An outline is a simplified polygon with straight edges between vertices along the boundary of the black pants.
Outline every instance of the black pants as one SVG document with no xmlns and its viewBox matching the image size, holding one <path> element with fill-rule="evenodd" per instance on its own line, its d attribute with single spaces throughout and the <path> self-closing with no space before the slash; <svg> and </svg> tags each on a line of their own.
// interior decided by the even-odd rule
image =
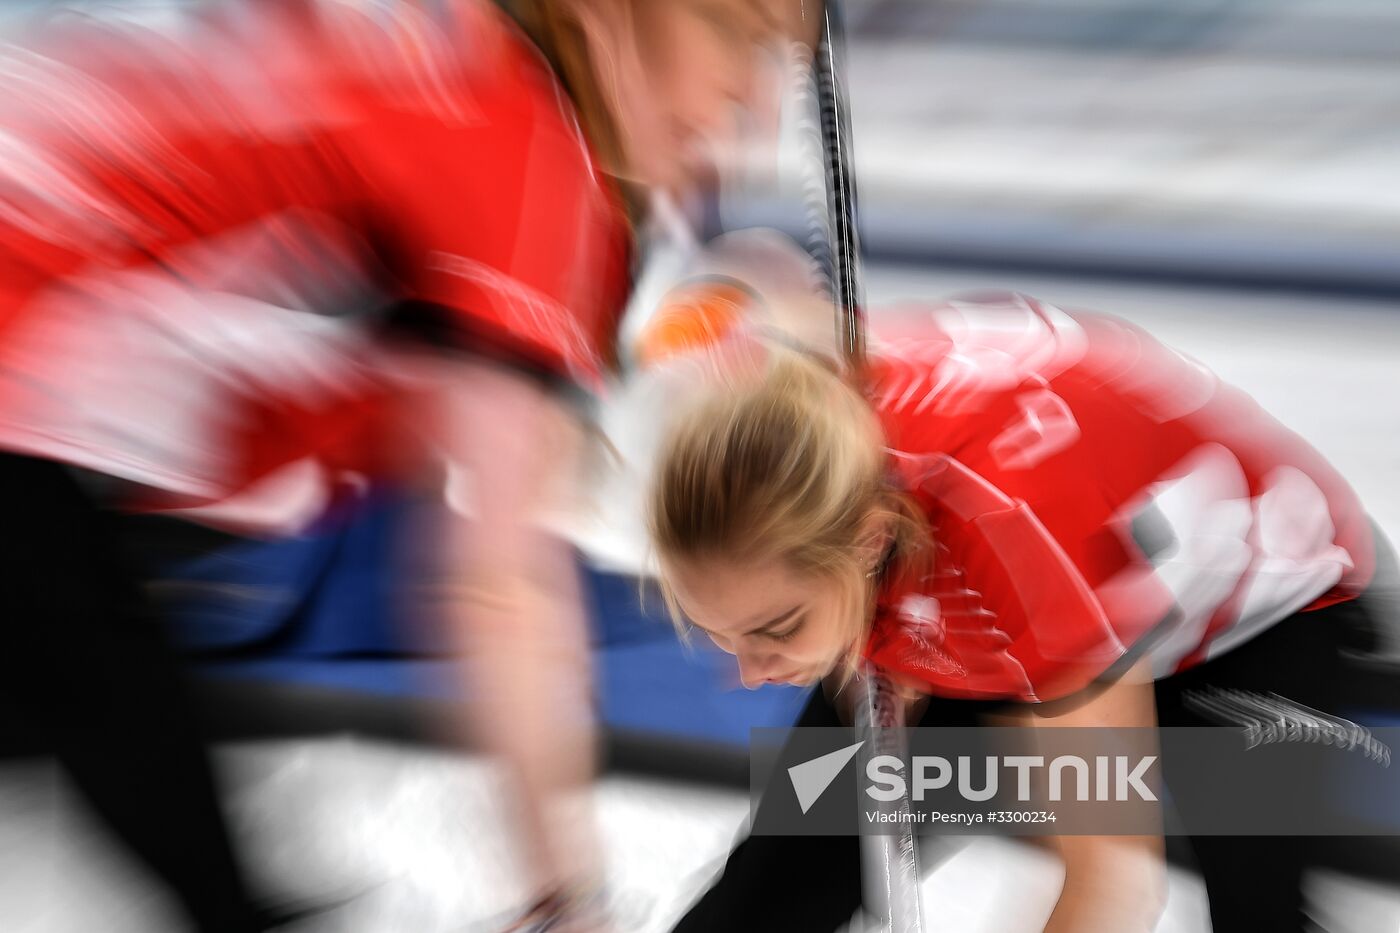
<svg viewBox="0 0 1400 933">
<path fill-rule="evenodd" d="M 722 875 L 675 928 L 676 933 L 711 933 L 715 931 L 788 931 L 810 933 L 834 930 L 847 923 L 862 901 L 858 837 L 808 837 L 750 836 L 732 851 Z M 1367 648 L 1377 623 L 1366 597 L 1354 601 L 1290 617 L 1234 651 L 1155 685 L 1159 722 L 1166 727 L 1216 725 L 1195 714 L 1184 699 L 1203 686 L 1273 692 L 1315 709 L 1331 711 L 1349 706 L 1351 678 L 1342 652 Z M 1190 840 L 1207 887 L 1214 933 L 1285 933 L 1310 929 L 1302 908 L 1300 886 L 1303 870 L 1323 843 L 1318 838 L 1200 836 Z M 985 714 L 1004 708 L 997 704 L 933 698 L 920 722 L 921 726 L 968 727 L 978 725 Z M 840 725 L 838 715 L 820 690 L 816 690 L 797 726 L 826 727 Z M 1166 783 L 1196 778 L 1175 772 L 1170 761 L 1163 760 Z"/>
<path fill-rule="evenodd" d="M 64 468 L 47 461 L 0 453 L 0 700 L 58 759 L 100 817 L 170 887 L 201 932 L 240 933 L 257 929 L 227 834 L 212 775 L 180 677 L 180 671 L 164 634 L 144 610 L 138 580 L 118 545 L 112 516 L 98 509 Z"/>
</svg>

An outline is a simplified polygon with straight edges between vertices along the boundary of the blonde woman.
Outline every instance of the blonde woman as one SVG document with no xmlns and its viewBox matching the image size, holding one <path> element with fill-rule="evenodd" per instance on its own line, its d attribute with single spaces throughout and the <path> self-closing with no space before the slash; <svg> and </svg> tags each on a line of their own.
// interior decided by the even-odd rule
<svg viewBox="0 0 1400 933">
<path fill-rule="evenodd" d="M 735 656 L 743 683 L 818 685 L 800 725 L 836 725 L 842 714 L 841 686 L 859 661 L 875 663 L 917 702 L 915 714 L 926 725 L 968 725 L 1006 715 L 1035 724 L 1140 726 L 1209 724 L 1186 699 L 1196 687 L 1273 691 L 1314 710 L 1336 710 L 1346 689 L 1341 648 L 1364 641 L 1372 619 L 1368 593 L 1379 541 L 1350 486 L 1317 452 L 1236 390 L 1132 325 L 1107 317 L 1066 312 L 1020 295 L 1005 295 L 925 307 L 893 326 L 863 372 L 840 372 L 830 359 L 749 341 L 735 330 L 722 338 L 695 400 L 663 442 L 650 495 L 650 530 L 667 598 L 681 623 Z M 723 873 L 677 930 L 832 930 L 848 920 L 860 901 L 859 854 L 854 838 L 750 837 L 733 852 Z M 1163 893 L 1160 838 L 1063 837 L 1057 841 L 1067 873 L 1047 931 L 1149 930 L 1155 925 Z M 1193 842 L 1208 885 L 1215 931 L 1303 930 L 1298 879 L 1306 859 L 1299 839 L 1199 838 Z"/>
</svg>

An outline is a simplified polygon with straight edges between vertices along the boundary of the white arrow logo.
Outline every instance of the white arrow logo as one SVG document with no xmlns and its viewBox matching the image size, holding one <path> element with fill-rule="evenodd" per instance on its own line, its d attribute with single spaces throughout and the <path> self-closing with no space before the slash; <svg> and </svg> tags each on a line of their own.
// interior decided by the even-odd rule
<svg viewBox="0 0 1400 933">
<path fill-rule="evenodd" d="M 810 808 L 829 786 L 865 742 L 861 741 L 849 746 L 789 768 L 788 772 L 803 814 L 807 813 Z"/>
</svg>

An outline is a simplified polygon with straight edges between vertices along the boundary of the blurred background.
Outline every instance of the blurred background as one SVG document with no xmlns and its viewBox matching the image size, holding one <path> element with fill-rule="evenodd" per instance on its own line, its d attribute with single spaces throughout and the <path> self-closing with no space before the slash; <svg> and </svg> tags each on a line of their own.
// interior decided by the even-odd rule
<svg viewBox="0 0 1400 933">
<path fill-rule="evenodd" d="M 1140 323 L 1242 387 L 1340 466 L 1393 540 L 1400 531 L 1400 4 L 1377 0 L 851 0 L 846 57 L 871 307 L 986 287 L 1021 289 L 1053 303 L 1114 313 Z M 216 735 L 231 814 L 260 886 L 291 897 L 353 897 L 314 929 L 391 933 L 471 930 L 512 907 L 520 896 L 500 854 L 510 830 L 494 804 L 489 766 L 439 740 L 437 710 L 458 698 L 444 649 L 399 616 L 399 560 L 388 543 L 409 507 L 394 490 L 373 489 L 353 514 L 334 516 L 292 540 L 208 542 L 195 532 L 155 523 L 139 531 L 167 570 L 154 587 L 178 628 Z M 574 528 L 592 604 L 608 765 L 599 796 L 620 930 L 665 930 L 718 866 L 747 814 L 745 745 L 749 727 L 790 723 L 803 697 L 792 687 L 741 691 L 728 658 L 678 645 L 655 600 L 638 604 L 645 551 L 633 531 L 581 521 Z M 6 729 L 0 781 L 0 929 L 17 933 L 148 933 L 168 928 L 170 911 L 95 828 L 47 761 L 33 757 L 18 723 Z M 937 850 L 925 897 L 939 929 L 1031 931 L 1054 899 L 1059 870 L 1044 854 L 1001 839 Z M 821 167 L 803 136 L 801 102 L 789 102 L 781 146 L 748 154 L 706 213 L 708 232 L 765 224 L 810 238 L 804 191 Z M 1335 931 L 1400 931 L 1397 855 L 1356 851 L 1310 882 Z M 1208 931 L 1203 889 L 1184 862 L 1175 867 L 1164 931 Z M 119 4 L 159 18 L 171 1 Z M 0 16 L 17 18 L 44 4 L 6 2 Z"/>
<path fill-rule="evenodd" d="M 1125 0 L 873 0 L 850 3 L 848 65 L 866 246 L 872 256 L 1245 284 L 1326 287 L 1346 292 L 1393 292 L 1400 281 L 1393 259 L 1400 227 L 1395 158 L 1400 141 L 1391 115 L 1400 103 L 1400 9 L 1382 0 L 1191 0 L 1170 4 Z M 801 177 L 789 162 L 784 177 Z"/>
</svg>

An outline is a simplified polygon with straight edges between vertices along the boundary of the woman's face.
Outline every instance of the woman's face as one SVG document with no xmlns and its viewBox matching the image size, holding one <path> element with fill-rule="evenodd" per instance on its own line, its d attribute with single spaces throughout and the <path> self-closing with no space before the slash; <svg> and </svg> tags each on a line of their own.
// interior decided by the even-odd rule
<svg viewBox="0 0 1400 933">
<path fill-rule="evenodd" d="M 634 98 L 621 108 L 622 129 L 630 144 L 629 161 L 644 182 L 677 189 L 709 167 L 716 151 L 734 144 L 741 129 L 741 112 L 760 106 L 762 101 L 775 99 L 780 91 L 780 69 L 762 67 L 771 57 L 764 50 L 776 48 L 785 10 L 800 0 L 632 0 L 637 58 L 640 74 L 637 87 L 619 89 Z"/>
<path fill-rule="evenodd" d="M 833 579 L 797 574 L 781 561 L 755 562 L 708 560 L 669 565 L 667 575 L 679 606 L 691 624 L 707 635 L 718 647 L 736 657 L 743 686 L 753 690 L 767 683 L 812 684 L 831 671 L 845 655 L 858 628 L 841 616 L 848 602 L 841 598 L 841 586 Z"/>
</svg>

